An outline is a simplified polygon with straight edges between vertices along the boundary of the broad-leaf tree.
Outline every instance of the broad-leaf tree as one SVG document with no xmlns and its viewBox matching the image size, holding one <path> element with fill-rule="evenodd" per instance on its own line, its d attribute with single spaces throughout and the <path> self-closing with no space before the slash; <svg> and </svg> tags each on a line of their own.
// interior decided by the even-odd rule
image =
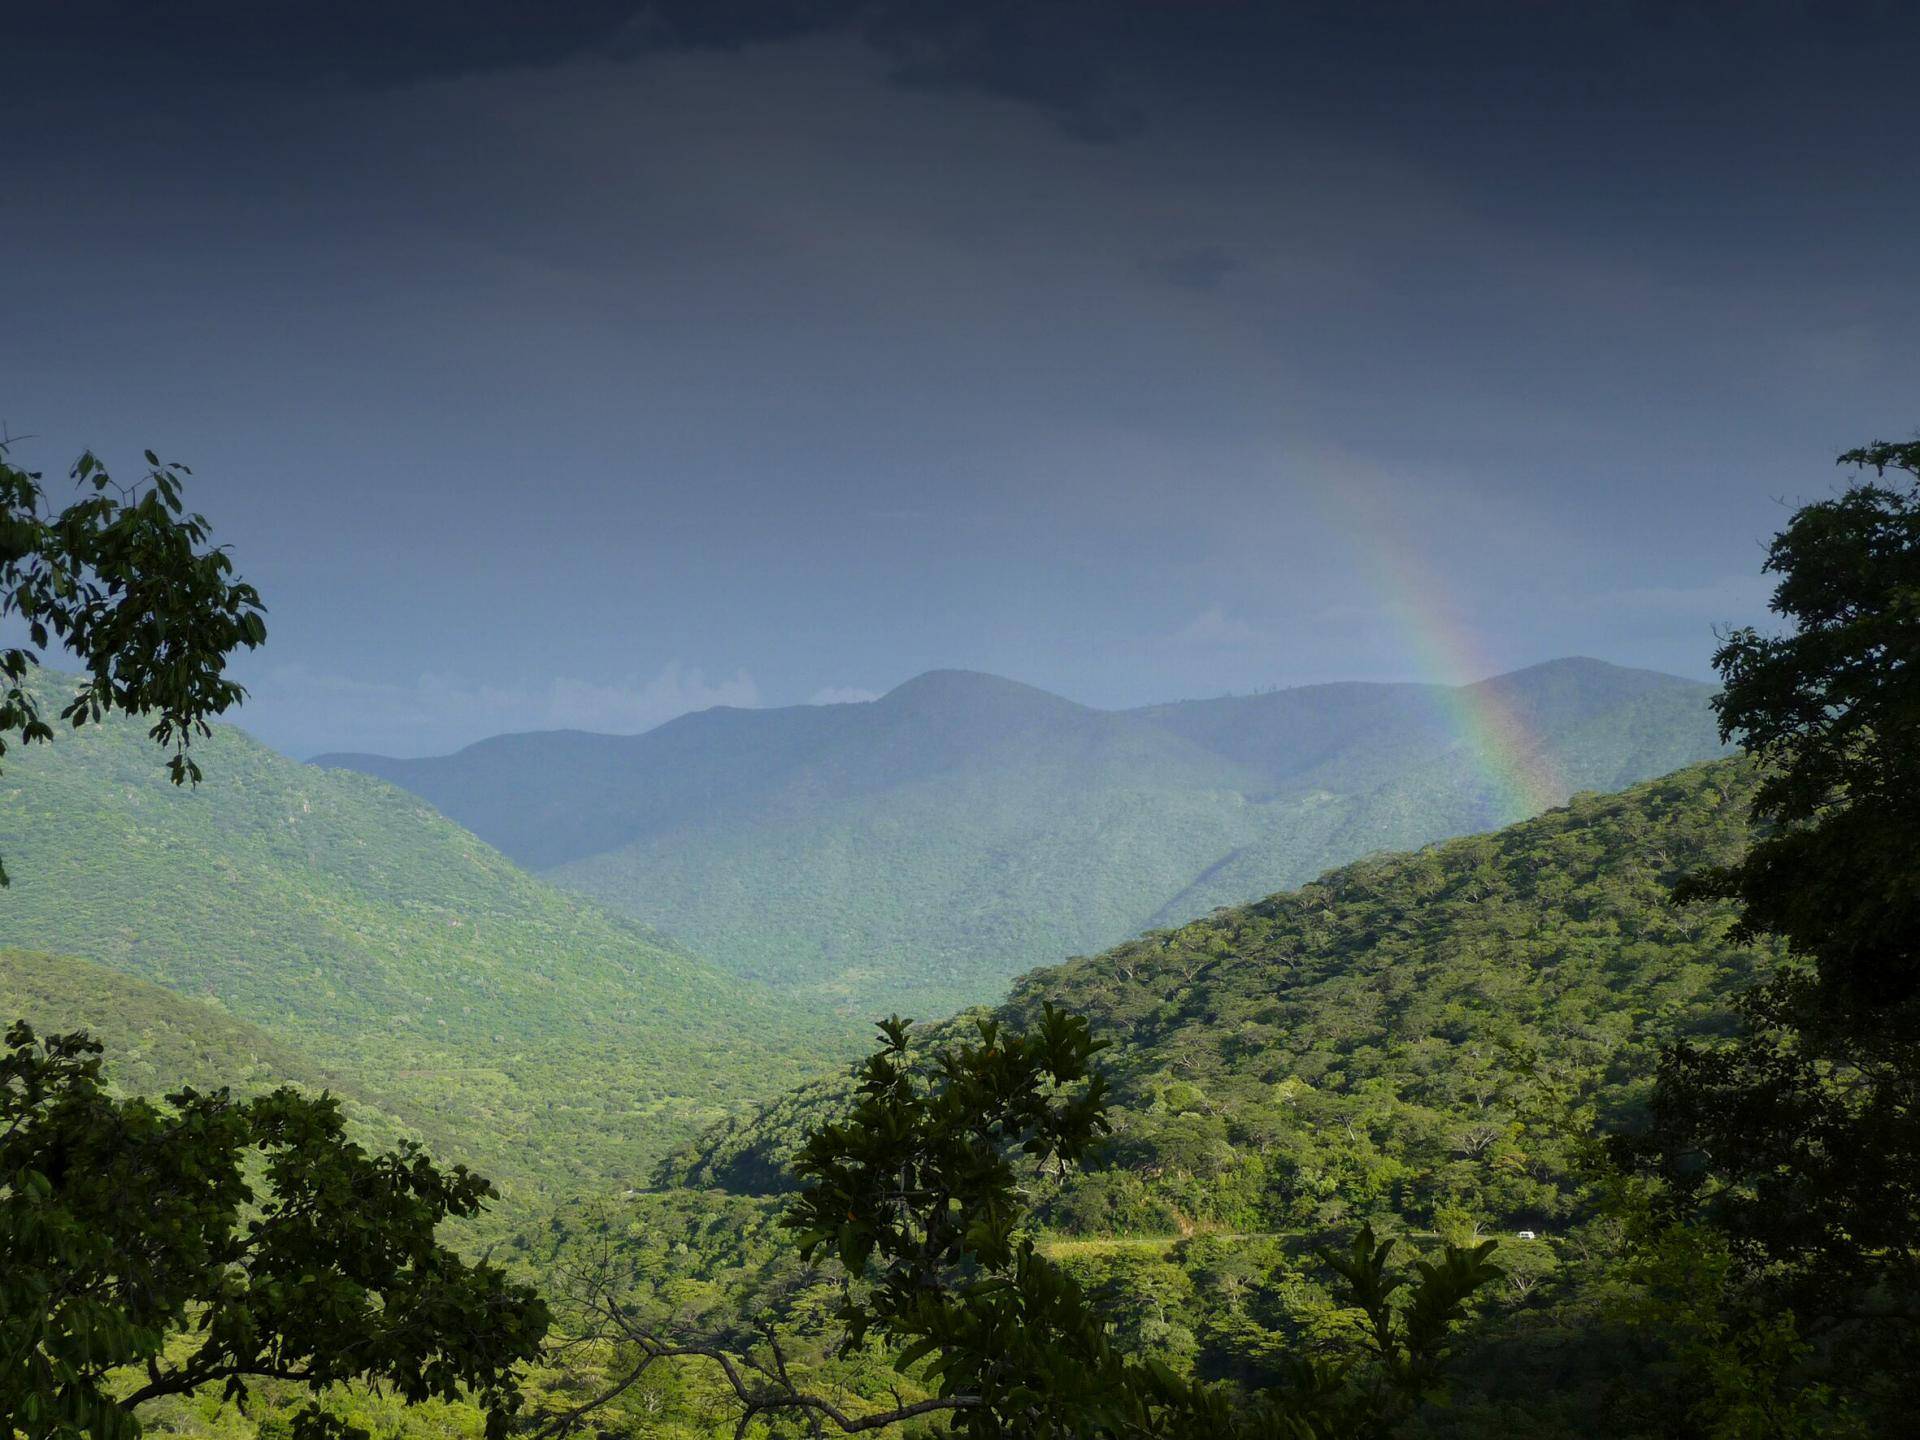
<svg viewBox="0 0 1920 1440">
<path fill-rule="evenodd" d="M 23 627 L 28 644 L 0 648 L 0 756 L 10 744 L 50 740 L 54 734 L 25 681 L 47 647 L 58 644 L 85 668 L 85 680 L 58 716 L 77 727 L 111 710 L 151 717 L 153 739 L 173 748 L 168 770 L 177 785 L 201 778 L 188 749 L 194 736 L 208 733 L 208 721 L 242 699 L 245 692 L 223 669 L 232 652 L 261 645 L 266 635 L 263 607 L 256 589 L 235 577 L 228 553 L 210 544 L 206 518 L 185 509 L 180 485 L 189 470 L 146 451 L 147 474 L 131 486 L 118 485 L 91 451 L 81 455 L 69 474 L 82 497 L 61 509 L 50 506 L 40 475 L 8 463 L 6 445 L 0 442 L 0 618 Z"/>
<path fill-rule="evenodd" d="M 1752 812 L 1772 829 L 1738 864 L 1695 877 L 1689 893 L 1738 900 L 1745 936 L 1778 935 L 1811 966 L 1819 988 L 1844 1014 L 1861 1015 L 1920 995 L 1920 441 L 1876 444 L 1843 454 L 1840 463 L 1872 468 L 1877 482 L 1853 485 L 1836 498 L 1804 506 L 1773 541 L 1763 569 L 1780 577 L 1770 605 L 1791 627 L 1774 636 L 1748 628 L 1731 633 L 1714 658 L 1725 686 L 1714 702 L 1724 739 L 1735 739 L 1766 764 Z"/>
<path fill-rule="evenodd" d="M 136 1433 L 142 1403 L 210 1388 L 242 1401 L 257 1380 L 302 1384 L 317 1395 L 353 1380 L 386 1385 L 408 1402 L 468 1395 L 485 1411 L 489 1435 L 502 1436 L 519 1402 L 519 1369 L 538 1353 L 549 1319 L 543 1301 L 487 1264 L 467 1264 L 435 1239 L 441 1220 L 475 1214 L 493 1191 L 460 1166 L 443 1171 L 413 1146 L 373 1157 L 345 1137 L 337 1101 L 284 1089 L 250 1100 L 186 1089 L 155 1103 L 114 1098 L 100 1084 L 100 1045 L 79 1034 L 40 1038 L 18 1021 L 0 1049 L 0 1417 L 14 1436 L 120 1440 Z M 116 711 L 149 717 L 176 784 L 200 780 L 189 744 L 245 692 L 224 674 L 229 655 L 266 638 L 261 602 L 180 495 L 185 468 L 146 454 L 146 477 L 123 488 L 89 452 L 71 467 L 81 498 L 59 510 L 49 506 L 38 475 L 10 464 L 0 443 L 0 617 L 24 628 L 27 643 L 0 650 L 0 748 L 53 738 L 27 680 L 44 649 L 57 644 L 87 672 L 59 718 L 77 727 Z M 306 1435 L 339 1428 L 316 1400 L 295 1426 Z"/>
<path fill-rule="evenodd" d="M 1780 578 L 1771 605 L 1785 623 L 1777 635 L 1745 629 L 1730 633 L 1715 659 L 1726 686 L 1716 702 L 1725 737 L 1739 740 L 1764 766 L 1752 809 L 1764 832 L 1740 862 L 1693 876 L 1680 897 L 1735 900 L 1745 937 L 1778 936 L 1789 947 L 1786 967 L 1745 999 L 1746 1031 L 1727 1044 L 1676 1047 L 1662 1059 L 1650 1133 L 1621 1147 L 1660 1187 L 1666 1214 L 1709 1224 L 1725 1238 L 1738 1291 L 1760 1324 L 1791 1310 L 1808 1341 L 1807 1365 L 1857 1383 L 1864 1404 L 1911 1404 L 1920 1372 L 1920 442 L 1874 444 L 1842 455 L 1841 463 L 1871 469 L 1873 479 L 1798 510 L 1771 546 L 1765 568 Z"/>
<path fill-rule="evenodd" d="M 576 1328 L 626 1348 L 635 1361 L 604 1393 L 555 1416 L 539 1433 L 564 1431 L 632 1386 L 658 1361 L 695 1355 L 718 1363 L 739 1404 L 737 1433 L 744 1435 L 757 1417 L 797 1417 L 812 1433 L 865 1431 L 943 1411 L 953 1432 L 985 1440 L 1163 1436 L 1194 1440 L 1315 1440 L 1375 1434 L 1441 1387 L 1441 1359 L 1474 1291 L 1500 1275 L 1489 1242 L 1404 1269 L 1389 1264 L 1394 1245 L 1364 1228 L 1348 1254 L 1327 1257 L 1367 1326 L 1365 1347 L 1338 1358 L 1299 1356 L 1276 1388 L 1249 1398 L 1200 1381 L 1157 1358 L 1134 1359 L 1116 1347 L 1108 1320 L 1066 1271 L 1039 1252 L 1027 1230 L 1028 1190 L 1040 1170 L 1078 1167 L 1108 1131 L 1106 1082 L 1093 1061 L 1102 1047 L 1084 1018 L 1046 1006 L 1026 1033 L 982 1019 L 969 1037 L 916 1054 L 907 1021 L 887 1020 L 846 1115 L 813 1128 L 792 1164 L 802 1187 L 783 1219 L 804 1259 L 835 1261 L 847 1280 L 835 1318 L 840 1354 L 848 1358 L 875 1345 L 931 1395 L 876 1409 L 851 1409 L 798 1385 L 771 1334 L 761 1354 L 729 1352 L 638 1323 L 598 1266 L 572 1276 Z"/>
<path fill-rule="evenodd" d="M 467 1263 L 435 1239 L 441 1220 L 474 1214 L 492 1192 L 488 1182 L 458 1166 L 444 1171 L 411 1145 L 376 1157 L 346 1138 L 337 1101 L 285 1089 L 244 1102 L 222 1090 L 171 1094 L 163 1106 L 111 1097 L 100 1084 L 100 1046 L 81 1034 L 37 1038 L 25 1023 L 15 1023 L 0 1054 L 0 1421 L 27 1440 L 124 1440 L 138 1433 L 137 1409 L 144 1402 L 210 1388 L 241 1402 L 258 1381 L 292 1382 L 315 1393 L 356 1380 L 388 1386 L 407 1402 L 468 1396 L 486 1412 L 488 1436 L 502 1436 L 519 1404 L 519 1370 L 537 1355 L 549 1321 L 543 1300 L 490 1265 Z M 296 1420 L 297 1433 L 319 1436 L 340 1428 L 315 1399 Z"/>
</svg>

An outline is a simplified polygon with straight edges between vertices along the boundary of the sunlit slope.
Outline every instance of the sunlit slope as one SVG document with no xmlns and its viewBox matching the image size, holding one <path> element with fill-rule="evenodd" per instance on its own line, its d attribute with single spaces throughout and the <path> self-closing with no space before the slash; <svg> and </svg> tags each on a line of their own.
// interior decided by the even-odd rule
<svg viewBox="0 0 1920 1440">
<path fill-rule="evenodd" d="M 1617 1123 L 1640 1103 L 1662 1043 L 1730 1028 L 1732 997 L 1775 957 L 1730 942 L 1727 905 L 1674 906 L 1669 889 L 1680 873 L 1736 857 L 1748 843 L 1752 773 L 1743 761 L 1718 761 L 1607 796 L 1589 795 L 1534 820 L 1407 854 L 1377 856 L 1327 873 L 1308 885 L 1022 977 L 994 1013 L 1014 1024 L 1030 1023 L 1045 1000 L 1087 1015 L 1112 1047 L 1102 1058 L 1114 1081 L 1116 1137 L 1097 1168 L 1049 1200 L 1051 1223 L 1084 1234 L 1171 1233 L 1183 1225 L 1247 1233 L 1309 1232 L 1338 1215 L 1384 1209 L 1423 1229 L 1446 1207 L 1490 1223 L 1548 1224 L 1563 1213 L 1569 1191 L 1568 1138 L 1538 1127 L 1567 1103 L 1593 1104 L 1603 1124 Z M 822 1080 L 711 1132 L 667 1167 L 666 1179 L 753 1192 L 781 1186 L 785 1160 L 803 1130 L 843 1104 L 846 1081 Z"/>
<path fill-rule="evenodd" d="M 533 877 L 414 797 L 366 776 L 300 766 L 224 726 L 195 747 L 207 781 L 193 791 L 169 786 L 140 724 L 118 720 L 9 755 L 0 784 L 0 844 L 15 882 L 0 898 L 0 943 L 90 959 L 215 1006 L 301 1050 L 334 1073 L 402 1103 L 511 1182 L 568 1188 L 629 1175 L 668 1143 L 804 1064 L 799 1056 L 834 1042 L 840 1031 Z"/>
<path fill-rule="evenodd" d="M 78 958 L 0 949 L 0 1025 L 25 1019 L 41 1037 L 82 1030 L 103 1044 L 103 1074 L 109 1088 L 122 1095 L 163 1096 L 187 1085 L 206 1092 L 224 1087 L 241 1096 L 254 1095 L 285 1085 L 337 1094 L 364 1143 L 390 1145 L 403 1137 L 421 1140 L 439 1152 L 458 1147 L 452 1134 L 438 1130 L 429 1117 L 367 1094 L 287 1044 L 205 1002 L 189 999 L 146 981 Z"/>
<path fill-rule="evenodd" d="M 1721 752 L 1703 684 L 1589 661 L 1565 660 L 1455 691 L 1424 685 L 1333 685 L 1119 712 L 1097 711 L 995 676 L 935 671 L 870 704 L 701 712 L 633 738 L 560 733 L 504 736 L 436 760 L 331 757 L 403 784 L 525 862 L 745 974 L 851 1004 L 927 1013 L 990 1000 L 1019 971 L 1282 888 L 1370 851 L 1410 847 L 1517 819 L 1531 808 L 1500 784 L 1501 757 L 1463 735 L 1461 716 L 1494 703 L 1538 749 L 1555 781 L 1548 801 L 1585 789 L 1612 789 Z"/>
<path fill-rule="evenodd" d="M 1507 1277 L 1455 1354 L 1452 1415 L 1471 1417 L 1459 1433 L 1597 1434 L 1595 1403 L 1647 1364 L 1635 1331 L 1610 1316 L 1618 1224 L 1595 1211 L 1583 1145 L 1640 1113 L 1664 1043 L 1729 1033 L 1737 995 L 1781 960 L 1776 950 L 1732 944 L 1729 904 L 1673 905 L 1671 883 L 1692 868 L 1734 860 L 1749 844 L 1753 770 L 1732 759 L 1693 767 L 1615 795 L 1587 795 L 1531 821 L 1412 853 L 1369 857 L 1295 889 L 1021 978 L 993 1015 L 1026 1026 L 1046 1000 L 1087 1015 L 1106 1040 L 1114 1133 L 1082 1175 L 1031 1180 L 1038 1244 L 1096 1294 L 1121 1348 L 1268 1385 L 1338 1321 L 1319 1254 L 1368 1220 L 1422 1248 L 1435 1240 L 1496 1239 Z M 671 1264 L 710 1273 L 736 1296 L 771 1291 L 786 1278 L 764 1234 L 793 1182 L 786 1166 L 808 1130 L 845 1112 L 855 1083 L 844 1071 L 801 1087 L 675 1154 L 636 1204 L 632 1234 L 685 1237 Z M 922 1030 L 928 1047 L 973 1021 L 967 1015 Z"/>
</svg>

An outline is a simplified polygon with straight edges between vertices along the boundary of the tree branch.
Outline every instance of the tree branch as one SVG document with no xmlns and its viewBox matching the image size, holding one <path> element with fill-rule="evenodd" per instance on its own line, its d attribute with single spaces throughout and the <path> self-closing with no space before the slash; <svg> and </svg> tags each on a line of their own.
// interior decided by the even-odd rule
<svg viewBox="0 0 1920 1440">
<path fill-rule="evenodd" d="M 817 1422 L 826 1420 L 846 1435 L 876 1430 L 925 1414 L 976 1408 L 980 1402 L 979 1396 L 965 1395 L 929 1398 L 862 1415 L 851 1415 L 824 1397 L 803 1392 L 787 1376 L 784 1357 L 775 1346 L 777 1375 L 766 1376 L 769 1383 L 756 1387 L 743 1372 L 742 1361 L 722 1350 L 699 1345 L 671 1345 L 636 1331 L 622 1322 L 621 1329 L 642 1352 L 640 1359 L 624 1377 L 603 1392 L 560 1414 L 525 1436 L 523 1440 L 550 1440 L 568 1432 L 590 1413 L 606 1405 L 639 1381 L 656 1360 L 703 1359 L 716 1363 L 743 1409 L 737 1433 L 744 1434 L 744 1427 L 757 1415 L 779 1412 L 800 1412 Z"/>
<path fill-rule="evenodd" d="M 119 1409 L 131 1412 L 138 1405 L 162 1396 L 189 1393 L 203 1385 L 218 1380 L 234 1378 L 286 1380 L 304 1382 L 314 1378 L 314 1371 L 267 1366 L 253 1367 L 239 1365 L 228 1365 L 201 1372 L 178 1371 L 151 1379 L 148 1384 L 118 1401 Z"/>
</svg>

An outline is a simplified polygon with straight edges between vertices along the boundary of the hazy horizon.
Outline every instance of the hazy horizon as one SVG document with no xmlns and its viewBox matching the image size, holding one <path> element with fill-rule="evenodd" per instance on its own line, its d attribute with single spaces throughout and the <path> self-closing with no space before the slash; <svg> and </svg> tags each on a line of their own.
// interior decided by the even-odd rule
<svg viewBox="0 0 1920 1440">
<path fill-rule="evenodd" d="M 0 270 L 10 281 L 0 405 L 20 462 L 57 474 L 89 444 L 124 471 L 147 445 L 196 469 L 190 495 L 268 601 L 270 642 L 235 668 L 254 695 L 238 723 L 287 753 L 436 754 L 507 729 L 635 731 L 710 704 L 775 705 L 876 694 L 931 667 L 977 668 L 1106 708 L 1335 680 L 1467 680 L 1577 653 L 1705 679 L 1716 625 L 1765 620 L 1761 551 L 1794 500 L 1827 492 L 1839 450 L 1911 430 L 1920 323 L 1916 106 L 1874 74 L 1920 22 L 1893 4 L 1659 7 L 1096 5 L 718 7 L 605 2 L 559 11 L 344 5 L 311 27 L 215 2 L 163 21 L 107 4 L 16 17 L 8 34 L 21 101 L 0 145 L 9 178 Z"/>
<path fill-rule="evenodd" d="M 1648 670 L 1644 667 L 1619 666 L 1592 656 L 1563 656 L 1453 683 L 1417 679 L 1323 680 L 1294 685 L 1273 685 L 1207 695 L 1169 696 L 1132 705 L 1095 705 L 1034 682 L 977 670 L 937 666 L 905 678 L 881 691 L 819 695 L 795 702 L 742 705 L 726 701 L 687 709 L 632 730 L 596 730 L 585 726 L 511 727 L 484 735 L 445 751 L 425 751 L 415 754 L 345 750 L 337 747 L 290 757 L 312 761 L 340 755 L 364 754 L 393 759 L 432 759 L 455 753 L 487 740 L 516 735 L 559 733 L 587 734 L 607 738 L 631 738 L 652 731 L 669 722 L 712 709 L 786 709 L 828 705 L 876 703 L 922 680 L 951 675 L 1010 683 L 1089 710 L 1114 714 L 1178 705 L 1255 698 L 1280 692 L 1350 684 L 1369 686 L 1417 685 L 1463 688 L 1559 664 L 1596 664 L 1613 668 Z M 249 731 L 244 712 L 236 711 L 227 719 L 238 728 Z M 1714 683 L 1702 676 L 1673 677 Z M 1672 672 L 1651 671 L 1672 677 Z"/>
</svg>

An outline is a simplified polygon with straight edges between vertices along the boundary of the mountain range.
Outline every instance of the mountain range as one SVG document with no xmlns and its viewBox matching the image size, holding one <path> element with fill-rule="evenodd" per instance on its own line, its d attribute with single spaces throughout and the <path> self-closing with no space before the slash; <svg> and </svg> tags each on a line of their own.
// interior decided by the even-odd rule
<svg viewBox="0 0 1920 1440">
<path fill-rule="evenodd" d="M 1343 683 L 1107 712 L 989 674 L 931 671 L 871 702 L 769 709 L 710 708 L 631 737 L 567 731 L 503 735 L 433 759 L 324 754 L 315 766 L 363 771 L 409 790 L 526 867 L 676 939 L 735 974 L 851 1007 L 933 1013 L 994 999 L 1015 974 L 1297 884 L 1340 862 L 1506 824 L 1582 790 L 1612 790 L 1722 753 L 1705 683 L 1583 659 L 1550 662 L 1467 686 Z M 1499 746 L 1521 738 L 1548 783 L 1524 795 L 1501 783 Z M 1469 733 L 1488 714 L 1502 718 L 1506 739 Z"/>
<path fill-rule="evenodd" d="M 1506 1288 L 1464 1336 L 1453 1422 L 1473 1433 L 1608 1434 L 1624 1383 L 1646 1360 L 1634 1333 L 1595 1309 L 1616 1282 L 1617 1238 L 1593 1215 L 1579 1137 L 1637 1114 L 1662 1043 L 1726 1033 L 1737 994 L 1779 958 L 1734 942 L 1730 905 L 1673 905 L 1676 877 L 1738 856 L 1751 839 L 1752 766 L 1737 758 L 1690 766 L 1617 794 L 1584 793 L 1536 818 L 1403 854 L 1371 854 L 1251 903 L 1228 906 L 1017 977 L 990 1013 L 1025 1027 L 1046 1001 L 1087 1015 L 1110 1047 L 1115 1132 L 1085 1173 L 1034 1185 L 1036 1241 L 1098 1295 L 1121 1347 L 1257 1382 L 1341 1319 L 1312 1257 L 1369 1216 L 1417 1242 L 1499 1235 Z M 108 1043 L 109 1076 L 121 1091 L 156 1094 L 182 1083 L 333 1090 L 367 1144 L 413 1137 L 500 1180 L 507 1203 L 469 1238 L 538 1271 L 586 1244 L 633 1245 L 653 1303 L 700 1324 L 747 1312 L 774 1319 L 798 1356 L 813 1357 L 835 1278 L 796 1266 L 777 1223 L 798 1138 L 844 1105 L 858 1036 L 846 1020 L 723 970 L 586 898 L 552 887 L 408 793 L 371 776 L 300 766 L 224 726 L 197 747 L 208 778 L 197 790 L 169 786 L 139 723 L 113 720 L 10 755 L 0 793 L 0 844 L 15 878 L 0 907 L 1 1010 L 47 1029 L 88 1028 Z M 1575 663 L 1518 676 L 1500 700 L 1558 742 L 1563 764 L 1601 765 L 1608 753 L 1574 743 L 1594 711 L 1639 728 L 1633 765 L 1678 742 L 1703 686 Z M 903 730 L 949 733 L 957 769 L 1027 743 L 1057 757 L 1093 725 L 1070 703 L 1021 693 L 987 715 L 1027 715 L 988 746 L 951 691 L 979 699 L 980 677 L 936 677 L 917 694 L 949 693 Z M 1303 770 L 1326 775 L 1419 729 L 1368 687 L 1354 687 Z M 1323 696 L 1303 692 L 1178 708 L 1167 727 L 1255 763 L 1261 727 L 1226 723 L 1291 703 L 1297 735 Z M 1452 744 L 1395 793 L 1444 798 L 1484 780 Z M 962 1033 L 973 1011 L 921 1028 L 923 1044 Z M 1561 1342 L 1573 1329 L 1601 1340 L 1578 1365 Z M 781 713 L 720 712 L 723 725 L 777 722 Z M 890 759 L 925 766 L 925 739 Z M 841 710 L 886 719 L 886 701 Z M 769 771 L 803 774 L 790 755 Z"/>
<path fill-rule="evenodd" d="M 1457 697 L 1420 686 L 1331 686 L 1122 712 L 1099 711 L 996 677 L 935 671 L 870 704 L 702 712 L 636 737 L 553 734 L 500 737 L 441 761 L 391 762 L 395 779 L 293 762 L 224 725 L 195 746 L 208 778 L 195 789 L 170 786 L 140 722 L 113 718 L 10 753 L 0 787 L 0 849 L 15 876 L 0 915 L 0 1001 L 44 1028 L 88 1027 L 110 1039 L 116 1082 L 131 1090 L 228 1075 L 245 1089 L 286 1081 L 340 1092 L 370 1136 L 413 1135 L 498 1177 L 519 1214 L 541 1197 L 624 1185 L 701 1128 L 851 1052 L 860 1028 L 816 999 L 925 1014 L 1000 995 L 1013 972 L 1186 919 L 1317 863 L 1485 824 L 1504 797 L 1457 738 Z M 1487 683 L 1580 788 L 1610 787 L 1716 748 L 1703 685 L 1589 662 L 1561 662 Z M 35 682 L 55 709 L 63 677 Z"/>
</svg>

